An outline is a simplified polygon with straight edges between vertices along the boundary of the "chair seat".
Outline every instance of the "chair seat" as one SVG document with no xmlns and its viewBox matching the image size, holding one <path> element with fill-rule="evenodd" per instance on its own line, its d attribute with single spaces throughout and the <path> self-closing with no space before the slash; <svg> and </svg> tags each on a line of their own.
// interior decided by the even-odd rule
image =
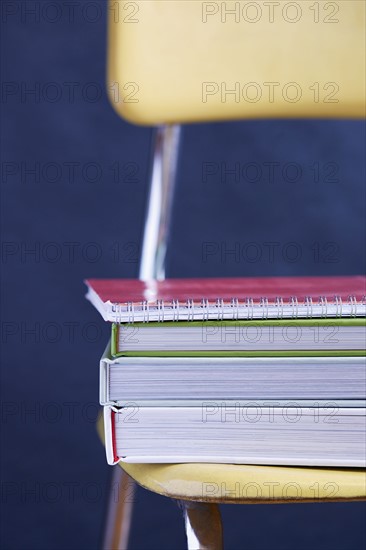
<svg viewBox="0 0 366 550">
<path fill-rule="evenodd" d="M 119 463 L 123 470 L 140 485 L 153 492 L 175 499 L 203 502 L 239 504 L 338 501 L 366 500 L 366 471 L 361 469 L 308 468 L 204 463 L 174 464 L 143 464 Z M 101 416 L 98 421 L 98 433 L 104 442 L 104 428 Z"/>
</svg>

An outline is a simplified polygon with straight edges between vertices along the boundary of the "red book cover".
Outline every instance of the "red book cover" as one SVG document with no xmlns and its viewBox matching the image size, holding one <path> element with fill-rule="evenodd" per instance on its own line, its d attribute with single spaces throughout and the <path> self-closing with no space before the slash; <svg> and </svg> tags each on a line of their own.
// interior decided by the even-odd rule
<svg viewBox="0 0 366 550">
<path fill-rule="evenodd" d="M 171 279 L 145 282 L 128 279 L 91 279 L 86 281 L 88 288 L 87 297 L 106 320 L 119 322 L 208 319 L 227 318 L 301 317 L 354 316 L 365 315 L 366 276 L 341 276 L 339 277 L 300 277 Z"/>
</svg>

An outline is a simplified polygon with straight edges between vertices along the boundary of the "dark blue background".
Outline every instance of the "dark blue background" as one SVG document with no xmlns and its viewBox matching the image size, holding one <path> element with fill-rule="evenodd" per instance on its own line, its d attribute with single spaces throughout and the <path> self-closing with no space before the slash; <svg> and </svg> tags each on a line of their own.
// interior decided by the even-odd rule
<svg viewBox="0 0 366 550">
<path fill-rule="evenodd" d="M 29 2 L 13 2 L 18 13 L 3 17 L 2 89 L 3 131 L 2 160 L 2 266 L 3 270 L 2 375 L 3 547 L 7 549 L 87 550 L 99 547 L 107 490 L 108 466 L 95 430 L 98 395 L 98 360 L 108 339 L 109 328 L 84 299 L 84 277 L 136 277 L 146 195 L 152 129 L 131 126 L 119 119 L 108 102 L 104 88 L 106 51 L 105 2 L 99 2 L 101 17 L 81 13 L 82 0 L 72 21 L 63 7 L 61 17 L 51 24 L 52 14 L 38 18 L 21 11 Z M 357 274 L 365 271 L 364 127 L 359 121 L 307 121 L 258 121 L 189 126 L 185 127 L 168 262 L 169 276 L 309 275 Z M 264 506 L 223 506 L 227 549 L 274 550 L 286 549 L 343 550 L 359 549 L 365 546 L 364 503 Z M 139 489 L 130 548 L 142 550 L 184 548 L 184 533 L 178 507 L 166 499 Z M 204 183 L 201 166 L 210 161 L 218 168 L 256 163 L 264 172 L 257 182 L 210 176 Z M 298 163 L 303 171 L 300 180 L 291 184 L 280 173 L 289 163 Z M 278 162 L 280 167 L 274 180 L 269 182 L 264 162 Z M 40 177 L 23 172 L 39 162 Z M 336 176 L 330 181 L 328 163 L 337 163 Z M 316 181 L 310 167 L 319 162 L 320 180 Z M 75 163 L 75 178 L 70 177 L 66 163 Z M 24 94 L 25 89 L 39 86 L 35 96 Z M 75 99 L 67 94 L 73 81 Z M 273 243 L 274 256 L 269 257 L 269 243 Z M 101 90 L 101 96 L 95 101 L 94 90 Z M 236 247 L 237 255 L 227 253 Z"/>
</svg>

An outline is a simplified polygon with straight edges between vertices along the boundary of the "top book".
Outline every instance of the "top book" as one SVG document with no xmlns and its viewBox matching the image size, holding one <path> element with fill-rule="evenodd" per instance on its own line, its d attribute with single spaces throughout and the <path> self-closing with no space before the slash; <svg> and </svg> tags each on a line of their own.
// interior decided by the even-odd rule
<svg viewBox="0 0 366 550">
<path fill-rule="evenodd" d="M 176 279 L 143 282 L 138 280 L 124 279 L 92 279 L 85 281 L 88 288 L 87 297 L 106 321 L 121 323 L 176 321 L 234 320 L 355 317 L 364 317 L 366 313 L 366 276 L 342 276 L 340 277 L 299 277 Z"/>
</svg>

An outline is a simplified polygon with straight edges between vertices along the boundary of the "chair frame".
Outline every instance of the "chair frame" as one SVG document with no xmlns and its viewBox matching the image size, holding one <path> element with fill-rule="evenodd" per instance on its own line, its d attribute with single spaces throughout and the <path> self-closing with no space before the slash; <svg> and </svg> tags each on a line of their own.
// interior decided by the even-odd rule
<svg viewBox="0 0 366 550">
<path fill-rule="evenodd" d="M 154 279 L 159 280 L 164 280 L 166 271 L 166 255 L 169 238 L 172 211 L 176 181 L 181 134 L 181 129 L 180 125 L 158 127 L 155 131 L 152 166 L 150 176 L 147 208 L 145 216 L 139 273 L 139 280 L 146 281 Z M 121 467 L 115 467 L 113 471 L 103 546 L 104 550 L 127 550 L 133 509 L 134 481 Z M 222 526 L 221 517 L 218 505 L 214 503 L 196 502 L 185 500 L 178 500 L 178 505 L 182 509 L 187 540 L 187 550 L 198 550 L 202 549 L 217 550 L 222 550 Z"/>
<path fill-rule="evenodd" d="M 166 256 L 169 240 L 181 138 L 181 126 L 161 126 L 155 130 L 152 165 L 150 176 L 148 198 L 144 226 L 139 273 L 139 279 L 143 281 L 155 280 L 164 280 L 166 272 Z M 127 550 L 132 517 L 136 482 L 119 464 L 113 468 L 104 537 L 102 546 L 103 550 Z M 201 501 L 190 499 L 175 498 L 174 490 L 168 496 L 177 502 L 183 513 L 188 550 L 223 550 L 223 537 L 219 503 L 228 502 L 225 498 Z M 326 499 L 329 500 L 364 500 L 364 495 L 361 490 L 359 495 L 350 495 L 346 498 Z M 298 502 L 302 499 L 290 499 L 271 499 L 270 503 L 281 502 Z M 241 502 L 239 498 L 233 500 L 237 503 L 249 503 L 248 499 Z M 307 497 L 303 501 L 308 502 L 320 500 Z M 98 430 L 103 441 L 102 428 L 98 425 Z"/>
</svg>

